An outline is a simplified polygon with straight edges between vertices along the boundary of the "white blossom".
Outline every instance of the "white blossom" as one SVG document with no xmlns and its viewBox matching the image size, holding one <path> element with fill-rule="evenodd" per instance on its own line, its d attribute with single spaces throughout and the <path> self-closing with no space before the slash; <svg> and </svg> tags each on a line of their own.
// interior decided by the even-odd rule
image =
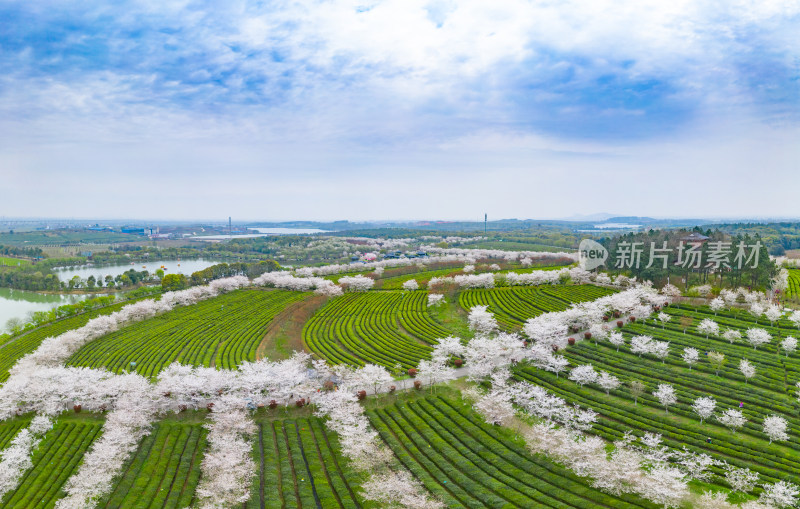
<svg viewBox="0 0 800 509">
<path fill-rule="evenodd" d="M 417 281 L 415 279 L 411 279 L 405 282 L 404 282 L 402 286 L 404 290 L 409 291 L 413 291 L 419 289 L 419 285 Z"/>
<path fill-rule="evenodd" d="M 741 411 L 737 409 L 730 408 L 725 410 L 723 413 L 719 414 L 716 418 L 721 424 L 729 428 L 733 432 L 745 425 L 746 419 Z"/>
<path fill-rule="evenodd" d="M 699 416 L 702 424 L 704 420 L 712 416 L 716 407 L 716 402 L 714 398 L 710 397 L 699 397 L 693 402 L 692 407 L 693 411 Z"/>
<path fill-rule="evenodd" d="M 800 492 L 794 484 L 782 480 L 772 484 L 764 485 L 764 490 L 759 498 L 759 502 L 771 508 L 778 508 L 795 507 L 797 503 L 797 497 Z"/>
<path fill-rule="evenodd" d="M 763 429 L 769 438 L 770 444 L 774 441 L 785 441 L 789 439 L 787 431 L 788 424 L 786 420 L 780 416 L 772 415 L 764 418 L 763 423 Z"/>
<path fill-rule="evenodd" d="M 728 329 L 722 334 L 723 338 L 727 340 L 732 344 L 736 341 L 740 340 L 742 337 L 741 331 L 734 329 Z"/>
<path fill-rule="evenodd" d="M 601 371 L 597 380 L 597 383 L 601 388 L 605 390 L 607 394 L 612 390 L 616 390 L 621 384 L 618 378 L 604 371 Z"/>
<path fill-rule="evenodd" d="M 791 336 L 784 339 L 781 343 L 781 347 L 785 352 L 787 357 L 796 350 L 797 346 L 797 339 Z"/>
<path fill-rule="evenodd" d="M 590 363 L 573 368 L 570 373 L 569 379 L 577 383 L 581 386 L 588 384 L 597 382 L 599 376 Z"/>
<path fill-rule="evenodd" d="M 756 374 L 755 368 L 749 361 L 745 359 L 741 359 L 739 365 L 739 370 L 745 378 L 746 382 Z"/>
<path fill-rule="evenodd" d="M 669 384 L 659 384 L 657 390 L 653 394 L 660 402 L 664 406 L 666 411 L 668 412 L 668 407 L 676 403 L 677 403 L 678 399 L 673 386 Z"/>
<path fill-rule="evenodd" d="M 730 485 L 733 492 L 748 492 L 754 489 L 759 477 L 757 473 L 753 472 L 746 468 L 739 468 L 728 465 L 726 468 L 725 478 L 726 482 Z"/>
<path fill-rule="evenodd" d="M 766 330 L 759 328 L 751 328 L 746 331 L 747 337 L 748 342 L 756 349 L 760 346 L 771 341 L 772 337 Z"/>
<path fill-rule="evenodd" d="M 470 309 L 468 317 L 469 328 L 479 333 L 486 334 L 492 333 L 498 329 L 498 324 L 492 313 L 489 312 L 487 306 L 475 306 Z"/>
<path fill-rule="evenodd" d="M 682 356 L 682 360 L 689 365 L 689 369 L 691 370 L 693 364 L 697 362 L 699 358 L 699 353 L 695 348 L 685 347 Z"/>
<path fill-rule="evenodd" d="M 706 339 L 710 334 L 715 336 L 719 335 L 719 325 L 714 321 L 710 319 L 705 319 L 697 326 L 697 330 L 701 333 L 706 335 Z"/>
</svg>

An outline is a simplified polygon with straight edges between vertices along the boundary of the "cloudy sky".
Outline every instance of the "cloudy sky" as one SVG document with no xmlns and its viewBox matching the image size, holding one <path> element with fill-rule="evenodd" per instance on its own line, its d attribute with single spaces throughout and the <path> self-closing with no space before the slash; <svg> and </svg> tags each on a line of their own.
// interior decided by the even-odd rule
<svg viewBox="0 0 800 509">
<path fill-rule="evenodd" d="M 800 0 L 631 0 L 455 1 L 379 0 L 216 1 L 66 2 L 4 0 L 0 10 L 0 215 L 93 217 L 291 219 L 476 219 L 487 211 L 491 217 L 552 218 L 599 212 L 661 216 L 800 216 Z"/>
</svg>

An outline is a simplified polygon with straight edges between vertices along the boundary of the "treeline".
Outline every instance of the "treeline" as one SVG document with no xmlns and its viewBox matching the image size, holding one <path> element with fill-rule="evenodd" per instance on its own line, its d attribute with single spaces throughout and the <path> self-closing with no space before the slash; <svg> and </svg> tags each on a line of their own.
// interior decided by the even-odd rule
<svg viewBox="0 0 800 509">
<path fill-rule="evenodd" d="M 15 256 L 20 257 L 33 258 L 44 257 L 45 255 L 43 249 L 36 247 L 23 247 L 0 245 L 0 255 Z"/>
<path fill-rule="evenodd" d="M 0 266 L 0 286 L 23 290 L 38 291 L 55 291 L 67 288 L 66 284 L 59 280 L 58 276 L 51 270 L 55 267 L 68 266 L 86 262 L 81 258 L 47 258 L 30 264 L 15 266 Z"/>
<path fill-rule="evenodd" d="M 774 256 L 783 256 L 787 250 L 800 249 L 800 223 L 794 222 L 780 222 L 778 223 L 738 223 L 713 225 L 715 229 L 733 235 L 742 235 L 759 236 L 766 246 L 770 254 Z"/>
<path fill-rule="evenodd" d="M 741 235 L 732 236 L 720 231 L 703 230 L 696 226 L 693 230 L 651 230 L 647 232 L 631 233 L 600 241 L 610 252 L 604 268 L 613 273 L 620 273 L 661 284 L 668 282 L 687 286 L 709 284 L 713 286 L 747 286 L 760 289 L 768 288 L 778 271 L 776 264 L 770 259 L 767 246 L 759 236 Z M 739 252 L 740 242 L 746 247 L 743 252 Z M 708 238 L 689 237 L 691 233 Z M 739 255 L 745 255 L 741 260 L 736 260 Z M 689 239 L 701 239 L 697 243 Z M 760 249 L 755 248 L 760 244 Z"/>
<path fill-rule="evenodd" d="M 156 248 L 144 246 L 122 245 L 114 251 L 105 251 L 94 253 L 88 258 L 93 262 L 99 264 L 103 264 L 126 263 L 134 261 L 145 261 L 159 259 L 189 259 L 203 257 L 203 251 L 195 248 L 174 247 L 164 248 Z"/>
<path fill-rule="evenodd" d="M 246 263 L 238 262 L 229 264 L 225 263 L 217 264 L 195 272 L 188 276 L 181 274 L 168 274 L 163 276 L 162 281 L 162 287 L 164 291 L 175 291 L 184 289 L 190 286 L 196 286 L 206 284 L 213 280 L 233 276 L 242 275 L 252 279 L 259 276 L 264 273 L 282 269 L 275 260 L 267 260 L 254 263 Z"/>
</svg>

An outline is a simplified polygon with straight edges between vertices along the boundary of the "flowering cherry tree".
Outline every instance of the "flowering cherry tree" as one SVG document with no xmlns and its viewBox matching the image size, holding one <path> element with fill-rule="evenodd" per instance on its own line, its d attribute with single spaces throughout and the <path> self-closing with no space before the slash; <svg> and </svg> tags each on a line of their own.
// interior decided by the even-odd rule
<svg viewBox="0 0 800 509">
<path fill-rule="evenodd" d="M 764 485 L 764 490 L 760 496 L 758 501 L 767 507 L 772 508 L 778 508 L 795 507 L 797 504 L 797 497 L 800 492 L 796 486 L 786 481 L 782 480 L 770 485 Z"/>
<path fill-rule="evenodd" d="M 774 322 L 780 319 L 783 314 L 782 310 L 778 306 L 774 305 L 769 305 L 766 309 L 764 313 L 765 317 L 770 321 L 771 325 L 774 325 Z"/>
<path fill-rule="evenodd" d="M 683 361 L 688 364 L 690 371 L 693 365 L 699 360 L 699 353 L 695 348 L 685 347 L 682 356 Z"/>
<path fill-rule="evenodd" d="M 709 303 L 709 308 L 713 311 L 716 317 L 717 313 L 725 307 L 725 303 L 724 299 L 718 296 Z"/>
<path fill-rule="evenodd" d="M 393 378 L 385 367 L 369 363 L 355 371 L 354 377 L 361 384 L 373 388 L 373 394 L 377 394 L 378 389 L 389 382 L 393 381 Z"/>
<path fill-rule="evenodd" d="M 772 338 L 770 334 L 766 330 L 759 328 L 751 328 L 746 331 L 747 337 L 748 342 L 756 349 L 762 345 L 770 342 Z"/>
<path fill-rule="evenodd" d="M 364 292 L 370 289 L 374 286 L 374 280 L 359 274 L 355 276 L 344 276 L 339 279 L 339 284 L 345 287 L 347 291 L 358 292 Z"/>
<path fill-rule="evenodd" d="M 442 294 L 430 293 L 427 298 L 427 305 L 428 307 L 435 306 L 439 304 L 444 302 L 444 295 Z"/>
<path fill-rule="evenodd" d="M 740 428 L 746 424 L 746 419 L 741 411 L 737 409 L 729 408 L 731 409 L 727 409 L 716 417 L 718 422 L 724 426 L 729 428 L 734 433 Z"/>
<path fill-rule="evenodd" d="M 790 316 L 789 314 L 788 318 L 794 325 L 800 329 L 800 311 L 794 311 Z"/>
<path fill-rule="evenodd" d="M 640 358 L 643 354 L 647 354 L 651 352 L 651 347 L 653 342 L 653 338 L 649 336 L 643 335 L 639 335 L 641 336 L 636 336 L 631 339 L 631 353 L 638 354 Z"/>
<path fill-rule="evenodd" d="M 791 336 L 787 336 L 781 343 L 781 347 L 785 352 L 787 357 L 794 352 L 797 348 L 797 339 Z"/>
<path fill-rule="evenodd" d="M 753 302 L 749 308 L 749 312 L 756 318 L 756 322 L 758 322 L 758 319 L 764 314 L 765 308 L 758 302 Z"/>
<path fill-rule="evenodd" d="M 404 290 L 409 291 L 413 291 L 419 289 L 419 285 L 417 281 L 414 279 L 408 279 L 410 280 L 404 282 L 402 286 Z"/>
<path fill-rule="evenodd" d="M 731 487 L 732 492 L 748 492 L 754 489 L 759 477 L 758 474 L 746 468 L 739 468 L 728 465 L 726 467 L 725 480 Z"/>
<path fill-rule="evenodd" d="M 660 359 L 664 362 L 669 353 L 669 342 L 659 341 L 653 341 L 650 345 L 649 349 L 651 354 Z"/>
<path fill-rule="evenodd" d="M 739 365 L 739 370 L 745 378 L 746 383 L 751 378 L 756 375 L 756 370 L 754 366 L 751 365 L 749 361 L 745 359 L 741 359 Z"/>
<path fill-rule="evenodd" d="M 621 384 L 618 378 L 602 370 L 599 375 L 597 381 L 597 383 L 608 395 L 611 390 L 616 390 Z"/>
<path fill-rule="evenodd" d="M 209 431 L 207 438 L 209 444 L 205 452 L 201 467 L 203 474 L 196 490 L 200 508 L 212 509 L 222 507 L 233 507 L 247 501 L 250 497 L 251 480 L 256 471 L 256 467 L 251 457 L 252 446 L 250 440 L 256 428 L 239 401 L 234 398 L 226 397 L 216 402 L 214 410 L 209 417 L 211 422 L 205 426 Z"/>
<path fill-rule="evenodd" d="M 488 334 L 497 330 L 498 326 L 497 322 L 492 313 L 488 312 L 488 306 L 475 306 L 470 309 L 468 317 L 468 321 L 470 329 L 482 334 Z"/>
<path fill-rule="evenodd" d="M 475 404 L 473 408 L 486 419 L 487 422 L 494 425 L 507 423 L 514 415 L 514 410 L 511 401 L 510 395 L 505 391 L 492 390 L 480 398 Z"/>
<path fill-rule="evenodd" d="M 40 415 L 34 418 L 29 426 L 18 432 L 7 447 L 0 451 L 0 499 L 7 493 L 16 488 L 24 473 L 33 466 L 31 455 L 41 441 L 46 432 L 52 428 L 53 423 L 48 417 Z"/>
<path fill-rule="evenodd" d="M 742 335 L 740 331 L 735 329 L 728 329 L 722 334 L 723 338 L 727 340 L 732 344 L 742 338 Z"/>
<path fill-rule="evenodd" d="M 569 379 L 577 383 L 581 386 L 588 384 L 597 382 L 599 376 L 590 363 L 573 368 L 570 373 Z"/>
<path fill-rule="evenodd" d="M 697 326 L 697 330 L 701 333 L 705 335 L 707 339 L 710 334 L 715 336 L 719 335 L 719 325 L 714 321 L 710 319 L 705 319 Z"/>
<path fill-rule="evenodd" d="M 620 347 L 625 344 L 624 336 L 620 333 L 615 331 L 611 331 L 608 336 L 608 342 L 615 346 L 618 352 Z"/>
<path fill-rule="evenodd" d="M 785 441 L 789 439 L 787 431 L 788 424 L 784 418 L 776 415 L 770 415 L 772 416 L 765 417 L 763 421 L 763 429 L 769 438 L 770 444 L 774 441 Z"/>
<path fill-rule="evenodd" d="M 657 390 L 653 394 L 660 402 L 664 406 L 667 413 L 668 413 L 668 407 L 674 404 L 678 401 L 676 393 L 673 386 L 669 384 L 659 384 Z"/>
<path fill-rule="evenodd" d="M 704 420 L 712 416 L 716 407 L 716 402 L 714 398 L 710 397 L 699 397 L 694 401 L 692 405 L 692 410 L 700 417 L 701 425 Z"/>
<path fill-rule="evenodd" d="M 672 316 L 668 314 L 663 312 L 659 312 L 657 316 L 658 321 L 662 324 L 662 329 L 664 329 L 666 324 L 671 321 Z"/>
</svg>

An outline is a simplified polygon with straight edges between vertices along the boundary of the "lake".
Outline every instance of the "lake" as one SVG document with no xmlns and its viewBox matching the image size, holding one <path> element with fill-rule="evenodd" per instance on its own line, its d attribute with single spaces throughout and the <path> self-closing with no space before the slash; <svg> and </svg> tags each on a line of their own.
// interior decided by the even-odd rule
<svg viewBox="0 0 800 509">
<path fill-rule="evenodd" d="M 304 229 L 300 228 L 249 228 L 250 230 L 254 230 L 260 233 L 252 234 L 226 235 L 215 235 L 199 236 L 189 237 L 193 240 L 219 240 L 238 239 L 264 237 L 278 235 L 305 235 L 325 233 L 329 233 L 329 231 L 311 228 Z"/>
<path fill-rule="evenodd" d="M 195 259 L 193 260 L 161 260 L 145 262 L 138 262 L 134 264 L 117 264 L 102 266 L 89 266 L 71 267 L 54 270 L 61 281 L 67 281 L 76 275 L 85 280 L 91 275 L 101 279 L 108 275 L 114 277 L 131 269 L 138 271 L 146 270 L 152 274 L 164 264 L 166 273 L 179 273 L 188 275 L 221 262 L 211 260 Z M 71 294 L 67 295 L 53 294 L 48 294 L 5 288 L 0 288 L 0 331 L 4 330 L 5 324 L 10 318 L 15 317 L 25 320 L 30 312 L 45 311 L 62 305 L 74 303 L 95 296 L 87 294 Z"/>
<path fill-rule="evenodd" d="M 61 281 L 68 281 L 76 275 L 84 280 L 93 275 L 97 278 L 103 279 L 107 275 L 115 277 L 131 269 L 138 271 L 146 270 L 152 274 L 163 265 L 165 273 L 177 273 L 189 275 L 194 272 L 222 262 L 217 261 L 200 259 L 191 259 L 189 260 L 159 260 L 121 264 L 90 266 L 67 267 L 53 270 Z"/>
<path fill-rule="evenodd" d="M 82 295 L 73 295 L 43 294 L 29 291 L 17 290 L 6 288 L 0 288 L 0 330 L 4 330 L 6 322 L 11 318 L 16 317 L 25 320 L 30 312 L 46 311 L 59 306 L 68 304 L 72 304 L 93 296 L 88 294 Z"/>
</svg>

